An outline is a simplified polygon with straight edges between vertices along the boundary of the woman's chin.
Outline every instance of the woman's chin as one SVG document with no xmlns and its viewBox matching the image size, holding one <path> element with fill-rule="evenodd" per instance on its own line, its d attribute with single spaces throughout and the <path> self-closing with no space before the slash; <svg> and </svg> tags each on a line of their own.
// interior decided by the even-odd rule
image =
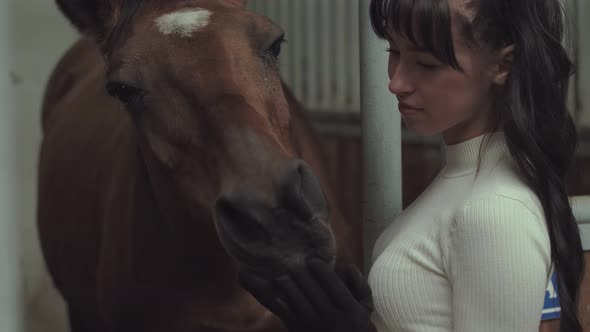
<svg viewBox="0 0 590 332">
<path fill-rule="evenodd" d="M 405 122 L 404 121 L 406 129 L 412 133 L 413 134 L 422 137 L 426 137 L 433 136 L 437 135 L 441 133 L 440 131 L 429 128 L 415 124 L 409 124 Z"/>
</svg>

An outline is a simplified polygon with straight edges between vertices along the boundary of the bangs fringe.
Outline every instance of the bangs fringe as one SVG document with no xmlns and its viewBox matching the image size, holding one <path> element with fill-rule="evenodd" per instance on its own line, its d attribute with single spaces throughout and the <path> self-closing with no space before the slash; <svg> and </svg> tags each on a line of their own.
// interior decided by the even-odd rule
<svg viewBox="0 0 590 332">
<path fill-rule="evenodd" d="M 370 16 L 373 29 L 379 38 L 390 40 L 389 30 L 406 38 L 418 47 L 430 53 L 441 62 L 461 71 L 455 55 L 453 44 L 451 22 L 451 14 L 448 0 L 372 0 L 370 7 Z"/>
</svg>

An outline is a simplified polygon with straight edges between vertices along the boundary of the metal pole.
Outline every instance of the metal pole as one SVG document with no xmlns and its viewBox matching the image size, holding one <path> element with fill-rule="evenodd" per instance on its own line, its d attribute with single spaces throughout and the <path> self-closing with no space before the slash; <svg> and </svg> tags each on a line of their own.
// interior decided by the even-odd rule
<svg viewBox="0 0 590 332">
<path fill-rule="evenodd" d="M 386 43 L 378 39 L 372 29 L 369 17 L 369 0 L 359 0 L 359 7 L 361 102 L 361 107 L 363 154 L 363 174 L 364 178 L 363 197 L 364 246 L 365 250 L 364 261 L 365 271 L 368 271 L 372 263 L 371 256 L 373 246 L 378 236 L 400 211 L 402 206 L 401 175 L 401 129 L 400 116 L 397 110 L 397 100 L 388 90 L 387 62 Z"/>
<path fill-rule="evenodd" d="M 574 196 L 570 197 L 571 204 L 573 213 L 576 219 L 579 224 L 590 224 L 590 195 L 585 196 Z"/>
</svg>

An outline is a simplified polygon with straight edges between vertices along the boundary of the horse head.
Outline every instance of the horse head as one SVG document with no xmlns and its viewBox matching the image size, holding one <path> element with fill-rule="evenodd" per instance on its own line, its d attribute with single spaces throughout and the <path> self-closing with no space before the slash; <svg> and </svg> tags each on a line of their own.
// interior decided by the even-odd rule
<svg viewBox="0 0 590 332">
<path fill-rule="evenodd" d="M 170 222 L 195 230 L 199 223 L 212 223 L 224 248 L 244 268 L 266 275 L 276 275 L 312 256 L 334 263 L 336 254 L 336 243 L 330 227 L 328 202 L 317 176 L 301 157 L 293 128 L 293 115 L 279 73 L 277 63 L 284 38 L 283 30 L 267 18 L 248 11 L 244 0 L 183 0 L 167 1 L 145 0 L 57 0 L 62 10 L 79 30 L 95 38 L 104 56 L 106 67 L 105 89 L 121 102 L 121 112 L 126 112 L 134 124 L 142 157 L 160 209 Z"/>
</svg>

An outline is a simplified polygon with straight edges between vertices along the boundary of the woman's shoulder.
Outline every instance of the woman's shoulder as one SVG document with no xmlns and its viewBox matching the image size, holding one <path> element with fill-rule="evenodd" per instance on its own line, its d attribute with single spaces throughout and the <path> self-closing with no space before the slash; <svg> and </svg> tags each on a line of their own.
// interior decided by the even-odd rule
<svg viewBox="0 0 590 332">
<path fill-rule="evenodd" d="M 459 210 L 470 209 L 474 209 L 485 205 L 499 209 L 507 208 L 510 209 L 523 209 L 540 219 L 544 219 L 544 214 L 542 205 L 537 195 L 527 183 L 525 179 L 520 174 L 515 164 L 509 159 L 504 159 L 488 174 L 480 179 L 476 178 L 471 194 L 466 199 Z"/>
<path fill-rule="evenodd" d="M 544 212 L 541 202 L 536 194 L 520 174 L 514 162 L 509 158 L 505 158 L 487 173 L 476 179 L 470 193 L 460 205 L 454 211 L 454 222 L 468 223 L 473 219 L 478 219 L 480 224 L 485 227 L 485 224 L 496 224 L 496 226 L 504 225 L 508 227 L 528 227 L 532 226 L 544 230 L 546 226 Z"/>
<path fill-rule="evenodd" d="M 524 188 L 510 188 L 504 191 L 491 191 L 468 198 L 455 212 L 450 222 L 448 237 L 450 243 L 472 243 L 476 248 L 479 244 L 489 241 L 501 243 L 505 246 L 519 247 L 524 242 L 534 243 L 536 248 L 545 256 L 549 257 L 550 247 L 550 240 L 543 210 L 536 196 Z"/>
<path fill-rule="evenodd" d="M 543 208 L 539 200 L 532 190 L 525 185 L 508 184 L 485 189 L 471 195 L 455 210 L 451 223 L 451 234 L 460 235 L 468 234 L 486 237 L 492 235 L 504 237 L 508 233 L 525 233 L 532 234 L 544 244 L 548 245 L 549 241 Z"/>
<path fill-rule="evenodd" d="M 491 191 L 483 193 L 479 193 L 468 198 L 459 206 L 455 212 L 455 216 L 461 216 L 468 212 L 474 213 L 480 210 L 501 213 L 505 216 L 516 215 L 526 216 L 540 221 L 544 219 L 544 215 L 541 203 L 534 193 L 526 189 L 516 190 L 511 188 L 503 191 Z"/>
<path fill-rule="evenodd" d="M 488 249 L 499 250 L 497 244 L 501 244 L 502 249 L 512 255 L 523 255 L 531 259 L 541 257 L 547 269 L 550 265 L 550 256 L 551 248 L 549 234 L 541 204 L 534 192 L 524 185 L 510 184 L 486 189 L 468 197 L 454 212 L 446 238 L 447 247 L 446 260 L 450 261 L 453 252 L 466 251 L 475 256 L 485 256 Z M 523 248 L 531 248 L 535 250 L 524 250 Z"/>
</svg>

